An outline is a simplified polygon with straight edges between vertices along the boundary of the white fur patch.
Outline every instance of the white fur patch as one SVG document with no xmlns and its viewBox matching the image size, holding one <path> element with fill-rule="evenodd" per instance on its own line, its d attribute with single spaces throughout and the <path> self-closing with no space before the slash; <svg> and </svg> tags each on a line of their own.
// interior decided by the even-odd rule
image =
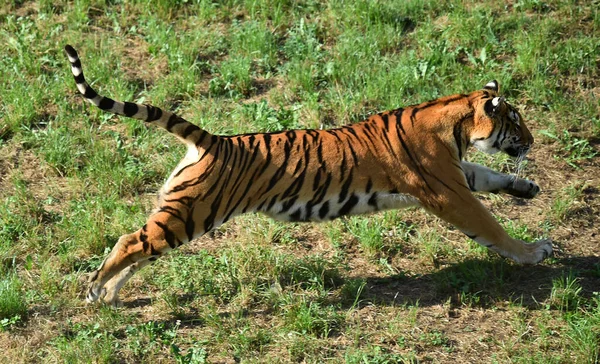
<svg viewBox="0 0 600 364">
<path fill-rule="evenodd" d="M 485 88 L 492 89 L 497 91 L 498 89 L 498 83 L 495 81 L 490 81 L 483 87 Z"/>
</svg>

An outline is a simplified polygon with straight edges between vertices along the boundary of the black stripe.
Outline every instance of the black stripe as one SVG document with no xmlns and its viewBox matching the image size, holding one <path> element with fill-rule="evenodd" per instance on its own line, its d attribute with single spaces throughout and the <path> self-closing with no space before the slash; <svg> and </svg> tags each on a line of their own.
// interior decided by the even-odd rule
<svg viewBox="0 0 600 364">
<path fill-rule="evenodd" d="M 466 148 L 466 147 L 463 143 L 463 125 L 466 120 L 473 117 L 473 113 L 471 112 L 470 112 L 458 121 L 458 123 L 454 126 L 453 130 L 453 134 L 458 151 L 458 155 L 460 161 L 463 157 L 463 152 Z"/>
<path fill-rule="evenodd" d="M 379 135 L 379 139 L 383 141 L 384 145 L 386 148 L 387 152 L 397 158 L 398 157 L 396 153 L 391 144 L 391 142 L 389 139 L 388 133 L 382 131 L 381 135 L 380 133 Z"/>
<path fill-rule="evenodd" d="M 81 69 L 81 62 L 79 58 L 78 58 L 73 62 L 71 62 L 72 66 L 76 67 Z"/>
<path fill-rule="evenodd" d="M 402 117 L 404 110 L 403 108 L 402 108 L 395 110 L 394 114 L 396 118 L 396 123 L 397 129 L 401 130 L 403 134 L 404 133 L 405 133 L 402 122 Z"/>
<path fill-rule="evenodd" d="M 183 119 L 174 114 L 172 114 L 167 123 L 166 128 L 169 131 L 171 131 L 174 126 L 181 123 L 185 123 L 186 121 Z"/>
<path fill-rule="evenodd" d="M 288 211 L 295 203 L 297 200 L 298 196 L 294 196 L 282 203 L 282 209 L 278 212 L 280 213 L 284 213 Z"/>
<path fill-rule="evenodd" d="M 178 219 L 183 222 L 183 220 L 181 216 L 181 211 L 175 208 L 170 206 L 164 205 L 165 206 L 161 206 L 158 211 L 160 212 L 164 212 Z"/>
<path fill-rule="evenodd" d="M 187 236 L 188 236 L 188 240 L 190 241 L 193 239 L 195 230 L 195 223 L 193 215 L 193 206 L 192 208 L 189 212 L 188 217 L 185 223 L 185 227 Z"/>
<path fill-rule="evenodd" d="M 383 121 L 384 125 L 384 129 L 387 131 L 389 131 L 389 118 L 388 114 L 382 114 L 380 115 Z"/>
<path fill-rule="evenodd" d="M 177 246 L 175 240 L 176 239 L 174 233 L 164 224 L 159 221 L 155 221 L 155 224 L 161 228 L 164 231 L 165 239 L 169 246 L 174 250 Z"/>
<path fill-rule="evenodd" d="M 125 102 L 123 112 L 125 116 L 131 117 L 135 115 L 138 111 L 139 109 L 137 104 L 129 102 Z"/>
<path fill-rule="evenodd" d="M 202 130 L 202 132 L 200 136 L 196 142 L 196 146 L 199 146 L 207 135 L 210 133 L 206 132 L 208 131 Z"/>
<path fill-rule="evenodd" d="M 342 186 L 340 193 L 338 202 L 340 203 L 344 201 L 346 198 L 349 191 L 350 186 L 352 182 L 353 176 L 352 171 Z"/>
<path fill-rule="evenodd" d="M 98 95 L 92 88 L 88 86 L 88 88 L 87 86 L 83 95 L 85 97 L 89 99 L 93 99 L 94 98 Z"/>
<path fill-rule="evenodd" d="M 190 123 L 185 129 L 181 135 L 184 139 L 188 137 L 189 135 L 198 130 L 200 130 L 200 128 L 199 127 L 195 125 Z"/>
<path fill-rule="evenodd" d="M 77 84 L 82 84 L 86 82 L 84 77 L 83 72 L 76 76 L 74 76 L 74 78 Z"/>
<path fill-rule="evenodd" d="M 358 157 L 356 153 L 351 144 L 347 144 L 348 148 L 350 151 L 353 158 L 354 163 L 355 167 L 358 163 Z"/>
<path fill-rule="evenodd" d="M 407 154 L 411 162 L 428 189 L 433 193 L 435 194 L 435 192 L 431 187 L 428 182 L 425 178 L 421 170 L 420 165 L 412 155 L 410 151 L 401 134 L 397 130 L 397 135 L 400 141 L 403 148 Z"/>
<path fill-rule="evenodd" d="M 355 194 L 352 194 L 348 200 L 342 207 L 339 211 L 338 216 L 343 216 L 348 214 L 357 203 L 358 203 L 359 199 Z"/>
<path fill-rule="evenodd" d="M 160 256 L 161 254 L 161 252 L 156 250 L 152 244 L 150 244 L 150 253 L 151 255 L 157 257 L 155 256 Z"/>
<path fill-rule="evenodd" d="M 147 237 L 147 236 L 145 233 L 141 232 L 139 238 L 139 239 L 142 243 L 143 252 L 145 252 L 145 253 L 149 251 L 149 243 Z M 143 231 L 145 231 L 144 228 Z"/>
<path fill-rule="evenodd" d="M 319 210 L 319 217 L 322 219 L 324 219 L 327 215 L 329 211 L 329 201 L 326 201 L 321 207 Z"/>
<path fill-rule="evenodd" d="M 313 197 L 308 203 L 311 207 L 316 205 L 322 202 L 325 197 L 332 180 L 332 175 L 329 173 L 323 172 L 327 174 L 327 177 L 323 185 L 319 186 L 317 190 L 315 192 Z"/>
<path fill-rule="evenodd" d="M 378 210 L 377 199 L 377 192 L 374 192 L 371 196 L 368 201 L 368 205 L 372 206 L 376 209 L 374 210 Z"/>
<path fill-rule="evenodd" d="M 108 110 L 112 109 L 115 103 L 115 101 L 109 98 L 105 97 L 101 99 L 99 104 L 98 107 L 103 110 Z"/>
<path fill-rule="evenodd" d="M 457 95 L 448 99 L 444 100 L 442 104 L 445 106 L 451 103 L 462 99 L 468 97 L 468 95 L 460 94 L 461 95 Z"/>
<path fill-rule="evenodd" d="M 415 106 L 411 112 L 410 118 L 411 122 L 411 126 L 414 127 L 414 123 L 416 120 L 416 115 L 419 110 L 419 108 Z"/>
<path fill-rule="evenodd" d="M 270 201 L 265 211 L 270 211 L 273 207 L 275 203 L 276 203 L 279 196 L 278 194 L 274 196 L 273 197 Z"/>
<path fill-rule="evenodd" d="M 313 191 L 316 191 L 318 188 L 319 187 L 323 168 L 321 167 L 316 171 L 315 176 L 313 182 Z"/>
<path fill-rule="evenodd" d="M 344 149 L 342 145 L 342 159 L 340 165 L 340 174 L 342 181 L 345 177 L 346 171 L 350 170 L 349 169 L 347 163 L 345 148 Z"/>
<path fill-rule="evenodd" d="M 301 209 L 299 209 L 290 214 L 290 221 L 299 221 L 300 219 L 301 213 Z"/>
<path fill-rule="evenodd" d="M 157 120 L 161 118 L 163 113 L 161 109 L 157 107 L 155 107 L 151 105 L 144 105 L 147 109 L 147 117 L 146 121 L 149 122 Z"/>
<path fill-rule="evenodd" d="M 195 199 L 189 196 L 183 196 L 179 198 L 170 199 L 166 199 L 162 200 L 165 202 L 172 203 L 179 203 L 185 206 L 190 207 L 195 203 Z M 145 225 L 144 228 L 146 227 Z"/>
</svg>

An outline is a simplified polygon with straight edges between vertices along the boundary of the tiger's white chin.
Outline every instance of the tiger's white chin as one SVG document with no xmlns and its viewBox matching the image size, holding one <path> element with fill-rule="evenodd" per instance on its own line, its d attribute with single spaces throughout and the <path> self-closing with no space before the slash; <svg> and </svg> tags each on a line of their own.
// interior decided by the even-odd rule
<svg viewBox="0 0 600 364">
<path fill-rule="evenodd" d="M 478 140 L 474 142 L 473 141 L 473 146 L 480 151 L 490 155 L 498 153 L 501 150 L 493 146 L 493 143 L 491 143 L 487 140 Z"/>
</svg>

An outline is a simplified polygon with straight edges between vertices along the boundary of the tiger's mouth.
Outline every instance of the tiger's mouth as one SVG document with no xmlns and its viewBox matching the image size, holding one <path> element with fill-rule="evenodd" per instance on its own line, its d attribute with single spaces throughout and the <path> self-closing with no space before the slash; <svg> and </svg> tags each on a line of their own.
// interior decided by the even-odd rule
<svg viewBox="0 0 600 364">
<path fill-rule="evenodd" d="M 523 157 L 529 152 L 530 148 L 530 146 L 526 146 L 514 147 L 513 146 L 506 148 L 504 151 L 510 156 L 514 158 Z"/>
</svg>

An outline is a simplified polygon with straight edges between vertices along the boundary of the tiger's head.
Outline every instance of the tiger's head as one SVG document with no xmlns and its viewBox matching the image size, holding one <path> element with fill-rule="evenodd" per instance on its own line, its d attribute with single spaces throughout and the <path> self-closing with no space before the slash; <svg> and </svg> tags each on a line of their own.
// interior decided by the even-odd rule
<svg viewBox="0 0 600 364">
<path fill-rule="evenodd" d="M 524 123 L 520 114 L 515 108 L 506 101 L 504 97 L 499 96 L 499 87 L 498 82 L 494 80 L 486 84 L 482 91 L 478 91 L 481 95 L 474 104 L 474 127 L 471 136 L 471 143 L 478 149 L 488 154 L 492 154 L 502 151 L 513 157 L 522 157 L 526 155 L 533 143 L 534 139 L 530 132 Z"/>
</svg>

